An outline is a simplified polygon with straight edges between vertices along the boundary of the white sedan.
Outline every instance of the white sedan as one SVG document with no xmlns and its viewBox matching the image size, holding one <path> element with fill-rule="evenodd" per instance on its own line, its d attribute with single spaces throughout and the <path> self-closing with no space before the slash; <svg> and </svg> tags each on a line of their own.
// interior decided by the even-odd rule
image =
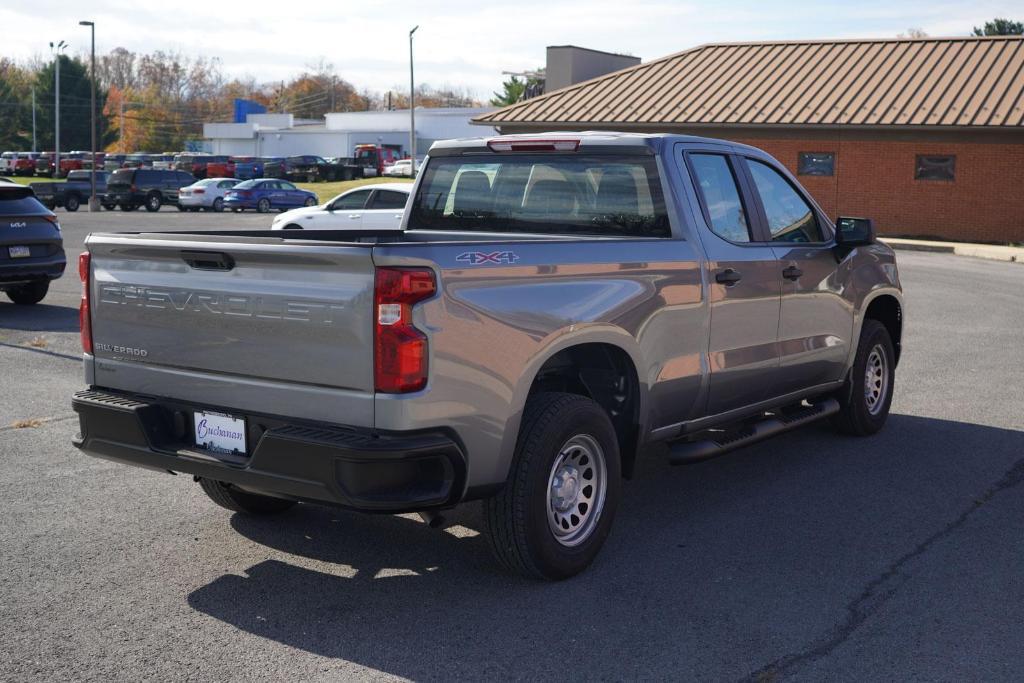
<svg viewBox="0 0 1024 683">
<path fill-rule="evenodd" d="M 396 160 L 393 164 L 384 168 L 383 175 L 385 176 L 412 177 L 412 163 L 410 159 Z"/>
<path fill-rule="evenodd" d="M 413 183 L 379 183 L 365 185 L 341 194 L 324 204 L 290 210 L 280 214 L 273 219 L 271 230 L 292 229 L 370 230 L 398 230 Z"/>
<path fill-rule="evenodd" d="M 207 178 L 196 182 L 179 190 L 178 202 L 180 210 L 197 211 L 203 209 L 219 212 L 224 211 L 224 197 L 229 190 L 242 181 L 234 178 Z"/>
</svg>

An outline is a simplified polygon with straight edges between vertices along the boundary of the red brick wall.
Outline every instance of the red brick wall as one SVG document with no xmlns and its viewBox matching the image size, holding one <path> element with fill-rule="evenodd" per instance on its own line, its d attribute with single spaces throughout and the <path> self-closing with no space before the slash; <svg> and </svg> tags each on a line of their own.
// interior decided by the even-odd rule
<svg viewBox="0 0 1024 683">
<path fill-rule="evenodd" d="M 962 241 L 995 242 L 1024 242 L 1024 144 L 980 142 L 905 141 L 814 137 L 810 139 L 722 136 L 763 149 L 782 161 L 795 175 L 798 152 L 836 152 L 836 176 L 798 176 L 799 180 L 833 219 L 839 215 L 872 217 L 880 234 L 941 238 Z M 917 154 L 956 155 L 955 181 L 914 180 L 915 158 Z"/>
</svg>

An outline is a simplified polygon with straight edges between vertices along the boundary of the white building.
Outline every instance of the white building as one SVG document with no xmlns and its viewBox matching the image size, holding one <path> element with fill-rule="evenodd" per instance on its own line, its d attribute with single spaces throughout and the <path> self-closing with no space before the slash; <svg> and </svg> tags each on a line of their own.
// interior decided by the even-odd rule
<svg viewBox="0 0 1024 683">
<path fill-rule="evenodd" d="M 292 114 L 249 114 L 245 123 L 207 123 L 203 125 L 204 146 L 208 153 L 241 156 L 281 157 L 310 154 L 326 157 L 352 157 L 355 145 L 369 143 L 393 148 L 404 154 L 408 151 L 410 115 L 408 110 L 327 113 L 324 123 L 296 121 Z M 489 108 L 416 108 L 417 155 L 423 156 L 434 141 L 462 137 L 476 137 L 487 132 L 470 124 L 470 119 L 493 110 Z"/>
</svg>

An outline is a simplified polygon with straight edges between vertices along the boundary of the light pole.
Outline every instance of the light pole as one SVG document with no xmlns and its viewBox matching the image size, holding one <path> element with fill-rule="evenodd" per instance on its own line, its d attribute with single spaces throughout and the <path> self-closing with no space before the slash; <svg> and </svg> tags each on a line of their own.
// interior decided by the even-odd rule
<svg viewBox="0 0 1024 683">
<path fill-rule="evenodd" d="M 91 83 L 91 160 L 89 212 L 100 212 L 100 205 L 96 193 L 96 104 L 95 100 L 96 94 L 95 49 L 95 22 L 83 20 L 78 25 L 90 27 L 91 35 L 91 71 L 90 75 Z"/>
<path fill-rule="evenodd" d="M 410 71 L 410 98 L 409 102 L 410 110 L 410 148 L 411 170 L 411 176 L 415 178 L 416 166 L 416 147 L 415 114 L 415 93 L 413 63 L 413 35 L 418 28 L 418 24 L 409 33 Z"/>
<path fill-rule="evenodd" d="M 54 176 L 59 178 L 60 174 L 60 154 L 59 152 L 60 142 L 60 56 L 62 51 L 68 47 L 68 44 L 61 40 L 56 45 L 50 41 L 50 46 L 55 56 L 55 132 L 54 155 Z"/>
</svg>

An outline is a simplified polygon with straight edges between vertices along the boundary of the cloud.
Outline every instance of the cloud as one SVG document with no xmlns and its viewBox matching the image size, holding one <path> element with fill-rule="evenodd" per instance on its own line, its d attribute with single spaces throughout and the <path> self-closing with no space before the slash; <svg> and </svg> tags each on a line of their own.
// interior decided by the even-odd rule
<svg viewBox="0 0 1024 683">
<path fill-rule="evenodd" d="M 415 37 L 416 81 L 465 87 L 482 99 L 500 86 L 503 70 L 527 70 L 543 65 L 546 45 L 572 44 L 639 56 L 645 61 L 707 42 L 776 39 L 894 36 L 910 27 L 920 27 L 932 35 L 967 34 L 972 27 L 996 16 L 1023 18 L 1020 5 L 1010 2 L 935 3 L 923 0 L 848 2 L 763 2 L 736 0 L 727 4 L 705 0 L 674 2 L 651 0 L 510 0 L 505 2 L 448 0 L 282 3 L 277 0 L 249 0 L 240 4 L 188 3 L 140 3 L 135 0 L 93 0 L 71 15 L 67 3 L 53 0 L 7 0 L 0 5 L 4 55 L 15 58 L 49 57 L 48 42 L 63 39 L 72 44 L 72 54 L 88 50 L 88 31 L 77 25 L 79 19 L 96 20 L 99 53 L 121 46 L 140 53 L 159 49 L 220 58 L 228 75 L 252 75 L 259 81 L 285 81 L 322 57 L 355 86 L 379 91 L 408 86 L 408 29 L 421 25 Z"/>
</svg>

